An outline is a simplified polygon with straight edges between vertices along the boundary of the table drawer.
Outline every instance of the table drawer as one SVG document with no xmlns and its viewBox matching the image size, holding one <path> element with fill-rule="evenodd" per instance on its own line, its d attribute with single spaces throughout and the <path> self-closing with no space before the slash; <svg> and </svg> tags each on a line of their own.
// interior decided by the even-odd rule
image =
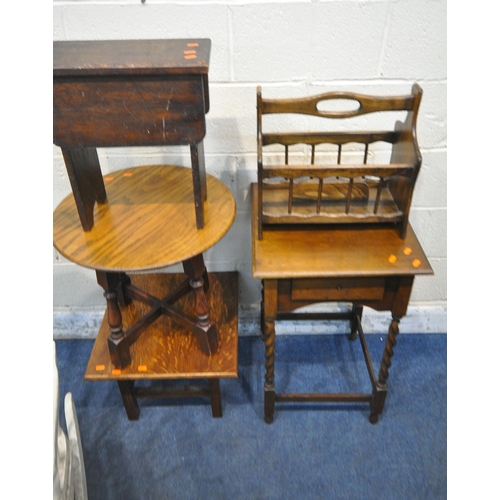
<svg viewBox="0 0 500 500">
<path fill-rule="evenodd" d="M 385 289 L 385 278 L 381 277 L 371 277 L 367 278 L 362 277 L 358 278 L 314 278 L 296 279 L 292 280 L 292 285 L 291 294 L 292 300 L 336 301 L 365 300 L 375 300 L 383 298 Z"/>
</svg>

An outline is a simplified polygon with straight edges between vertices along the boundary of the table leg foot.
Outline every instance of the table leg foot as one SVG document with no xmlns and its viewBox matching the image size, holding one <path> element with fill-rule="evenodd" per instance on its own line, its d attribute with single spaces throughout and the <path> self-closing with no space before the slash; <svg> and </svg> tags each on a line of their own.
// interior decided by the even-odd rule
<svg viewBox="0 0 500 500">
<path fill-rule="evenodd" d="M 217 352 L 218 346 L 218 332 L 215 324 L 212 324 L 208 329 L 203 327 L 198 324 L 196 327 L 192 328 L 193 333 L 196 335 L 200 349 L 205 355 L 209 356 Z"/>
<path fill-rule="evenodd" d="M 264 419 L 267 424 L 271 424 L 274 420 L 275 400 L 275 391 L 274 387 L 270 388 L 266 387 L 264 389 L 264 415 L 265 413 Z"/>
<path fill-rule="evenodd" d="M 220 379 L 209 379 L 210 393 L 210 397 L 212 410 L 212 414 L 213 418 L 222 418 L 222 410 L 220 388 Z"/>
<path fill-rule="evenodd" d="M 140 412 L 137 400 L 133 393 L 134 381 L 127 381 L 118 381 L 118 384 L 120 391 L 127 415 L 129 420 L 138 420 L 139 418 Z"/>
<path fill-rule="evenodd" d="M 210 353 L 212 354 L 216 353 L 216 352 L 218 348 L 218 333 L 217 328 L 215 324 L 212 324 L 208 331 L 207 332 L 207 337 L 210 348 Z"/>
<path fill-rule="evenodd" d="M 131 362 L 131 358 L 129 346 L 124 337 L 118 338 L 120 339 L 115 339 L 112 333 L 107 340 L 110 359 L 115 368 L 122 369 L 129 365 Z"/>
<path fill-rule="evenodd" d="M 372 424 L 376 423 L 383 410 L 387 394 L 387 385 L 383 384 L 377 383 L 374 389 L 373 397 L 370 406 L 370 411 L 371 411 L 369 419 Z"/>
</svg>

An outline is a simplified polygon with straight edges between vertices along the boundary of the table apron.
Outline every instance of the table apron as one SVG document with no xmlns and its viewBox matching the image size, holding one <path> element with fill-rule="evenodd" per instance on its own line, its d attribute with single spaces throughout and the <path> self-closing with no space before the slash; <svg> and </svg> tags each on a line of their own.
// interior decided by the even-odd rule
<svg viewBox="0 0 500 500">
<path fill-rule="evenodd" d="M 181 77 L 147 78 L 143 77 L 109 78 L 54 79 L 54 144 L 63 147 L 123 147 L 186 144 L 193 144 L 201 141 L 206 134 L 205 114 L 208 107 L 205 83 L 201 75 L 185 75 Z"/>
<path fill-rule="evenodd" d="M 359 277 L 326 278 L 294 278 L 277 280 L 277 313 L 284 312 L 292 312 L 298 308 L 317 303 L 326 302 L 347 302 L 367 306 L 379 311 L 392 311 L 400 315 L 405 315 L 414 276 L 393 276 Z"/>
</svg>

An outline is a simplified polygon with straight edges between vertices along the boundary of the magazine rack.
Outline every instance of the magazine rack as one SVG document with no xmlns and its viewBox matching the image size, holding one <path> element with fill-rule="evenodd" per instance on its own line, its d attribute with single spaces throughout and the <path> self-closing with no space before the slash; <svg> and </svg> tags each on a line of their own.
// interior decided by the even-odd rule
<svg viewBox="0 0 500 500">
<path fill-rule="evenodd" d="M 257 90 L 258 199 L 258 238 L 262 239 L 263 226 L 277 224 L 320 224 L 345 223 L 393 224 L 402 240 L 406 233 L 412 195 L 421 164 L 421 158 L 416 133 L 417 116 L 422 94 L 421 86 L 414 84 L 410 95 L 392 96 L 372 96 L 349 92 L 332 92 L 304 98 L 282 99 L 263 99 L 260 86 Z M 342 130 L 301 132 L 291 131 L 268 132 L 263 130 L 263 115 L 284 114 L 280 129 L 288 128 L 290 114 L 307 115 L 337 120 L 342 122 Z M 348 120 L 365 114 L 395 112 L 406 112 L 406 120 L 396 121 L 393 130 L 378 130 L 362 131 L 345 129 Z M 390 160 L 386 163 L 370 163 L 371 149 L 376 142 L 388 143 L 391 147 Z M 317 160 L 330 158 L 319 150 L 322 145 L 334 145 L 334 161 L 325 163 Z M 338 111 L 325 110 L 324 105 L 333 100 L 335 104 L 349 105 L 349 109 Z M 299 161 L 292 161 L 290 148 L 305 145 Z M 351 149 L 346 153 L 347 160 L 342 156 L 347 144 Z M 303 160 L 304 154 L 309 160 L 306 164 Z M 271 148 L 271 154 L 263 154 Z"/>
</svg>

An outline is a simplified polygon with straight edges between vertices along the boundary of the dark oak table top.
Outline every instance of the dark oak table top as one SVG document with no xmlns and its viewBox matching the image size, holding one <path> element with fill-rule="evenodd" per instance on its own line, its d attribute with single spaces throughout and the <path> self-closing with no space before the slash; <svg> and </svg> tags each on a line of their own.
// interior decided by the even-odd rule
<svg viewBox="0 0 500 500">
<path fill-rule="evenodd" d="M 114 40 L 92 41 L 62 41 L 53 43 L 53 77 L 70 76 L 110 75 L 145 74 L 149 75 L 178 74 L 208 74 L 211 43 L 209 39 L 155 39 L 151 40 Z"/>
<path fill-rule="evenodd" d="M 307 228 L 303 226 L 286 228 L 280 227 L 264 229 L 262 241 L 257 238 L 257 185 L 252 183 L 252 228 L 253 274 L 254 278 L 263 279 L 343 277 L 393 276 L 400 275 L 423 275 L 434 274 L 430 264 L 411 226 L 409 226 L 406 238 L 402 240 L 393 228 L 386 229 L 336 225 L 334 229 L 322 227 Z"/>
<path fill-rule="evenodd" d="M 191 169 L 184 167 L 157 165 L 119 170 L 104 176 L 108 198 L 105 203 L 97 205 L 94 210 L 94 227 L 88 232 L 82 230 L 73 194 L 69 194 L 57 207 L 53 215 L 53 243 L 58 252 L 76 264 L 96 270 L 111 271 L 146 271 L 159 269 L 176 264 L 202 253 L 217 243 L 231 227 L 236 214 L 236 203 L 230 190 L 219 179 L 207 174 L 207 187 L 210 194 L 205 202 L 205 225 L 203 229 L 197 229 L 193 204 L 193 190 Z"/>
</svg>

